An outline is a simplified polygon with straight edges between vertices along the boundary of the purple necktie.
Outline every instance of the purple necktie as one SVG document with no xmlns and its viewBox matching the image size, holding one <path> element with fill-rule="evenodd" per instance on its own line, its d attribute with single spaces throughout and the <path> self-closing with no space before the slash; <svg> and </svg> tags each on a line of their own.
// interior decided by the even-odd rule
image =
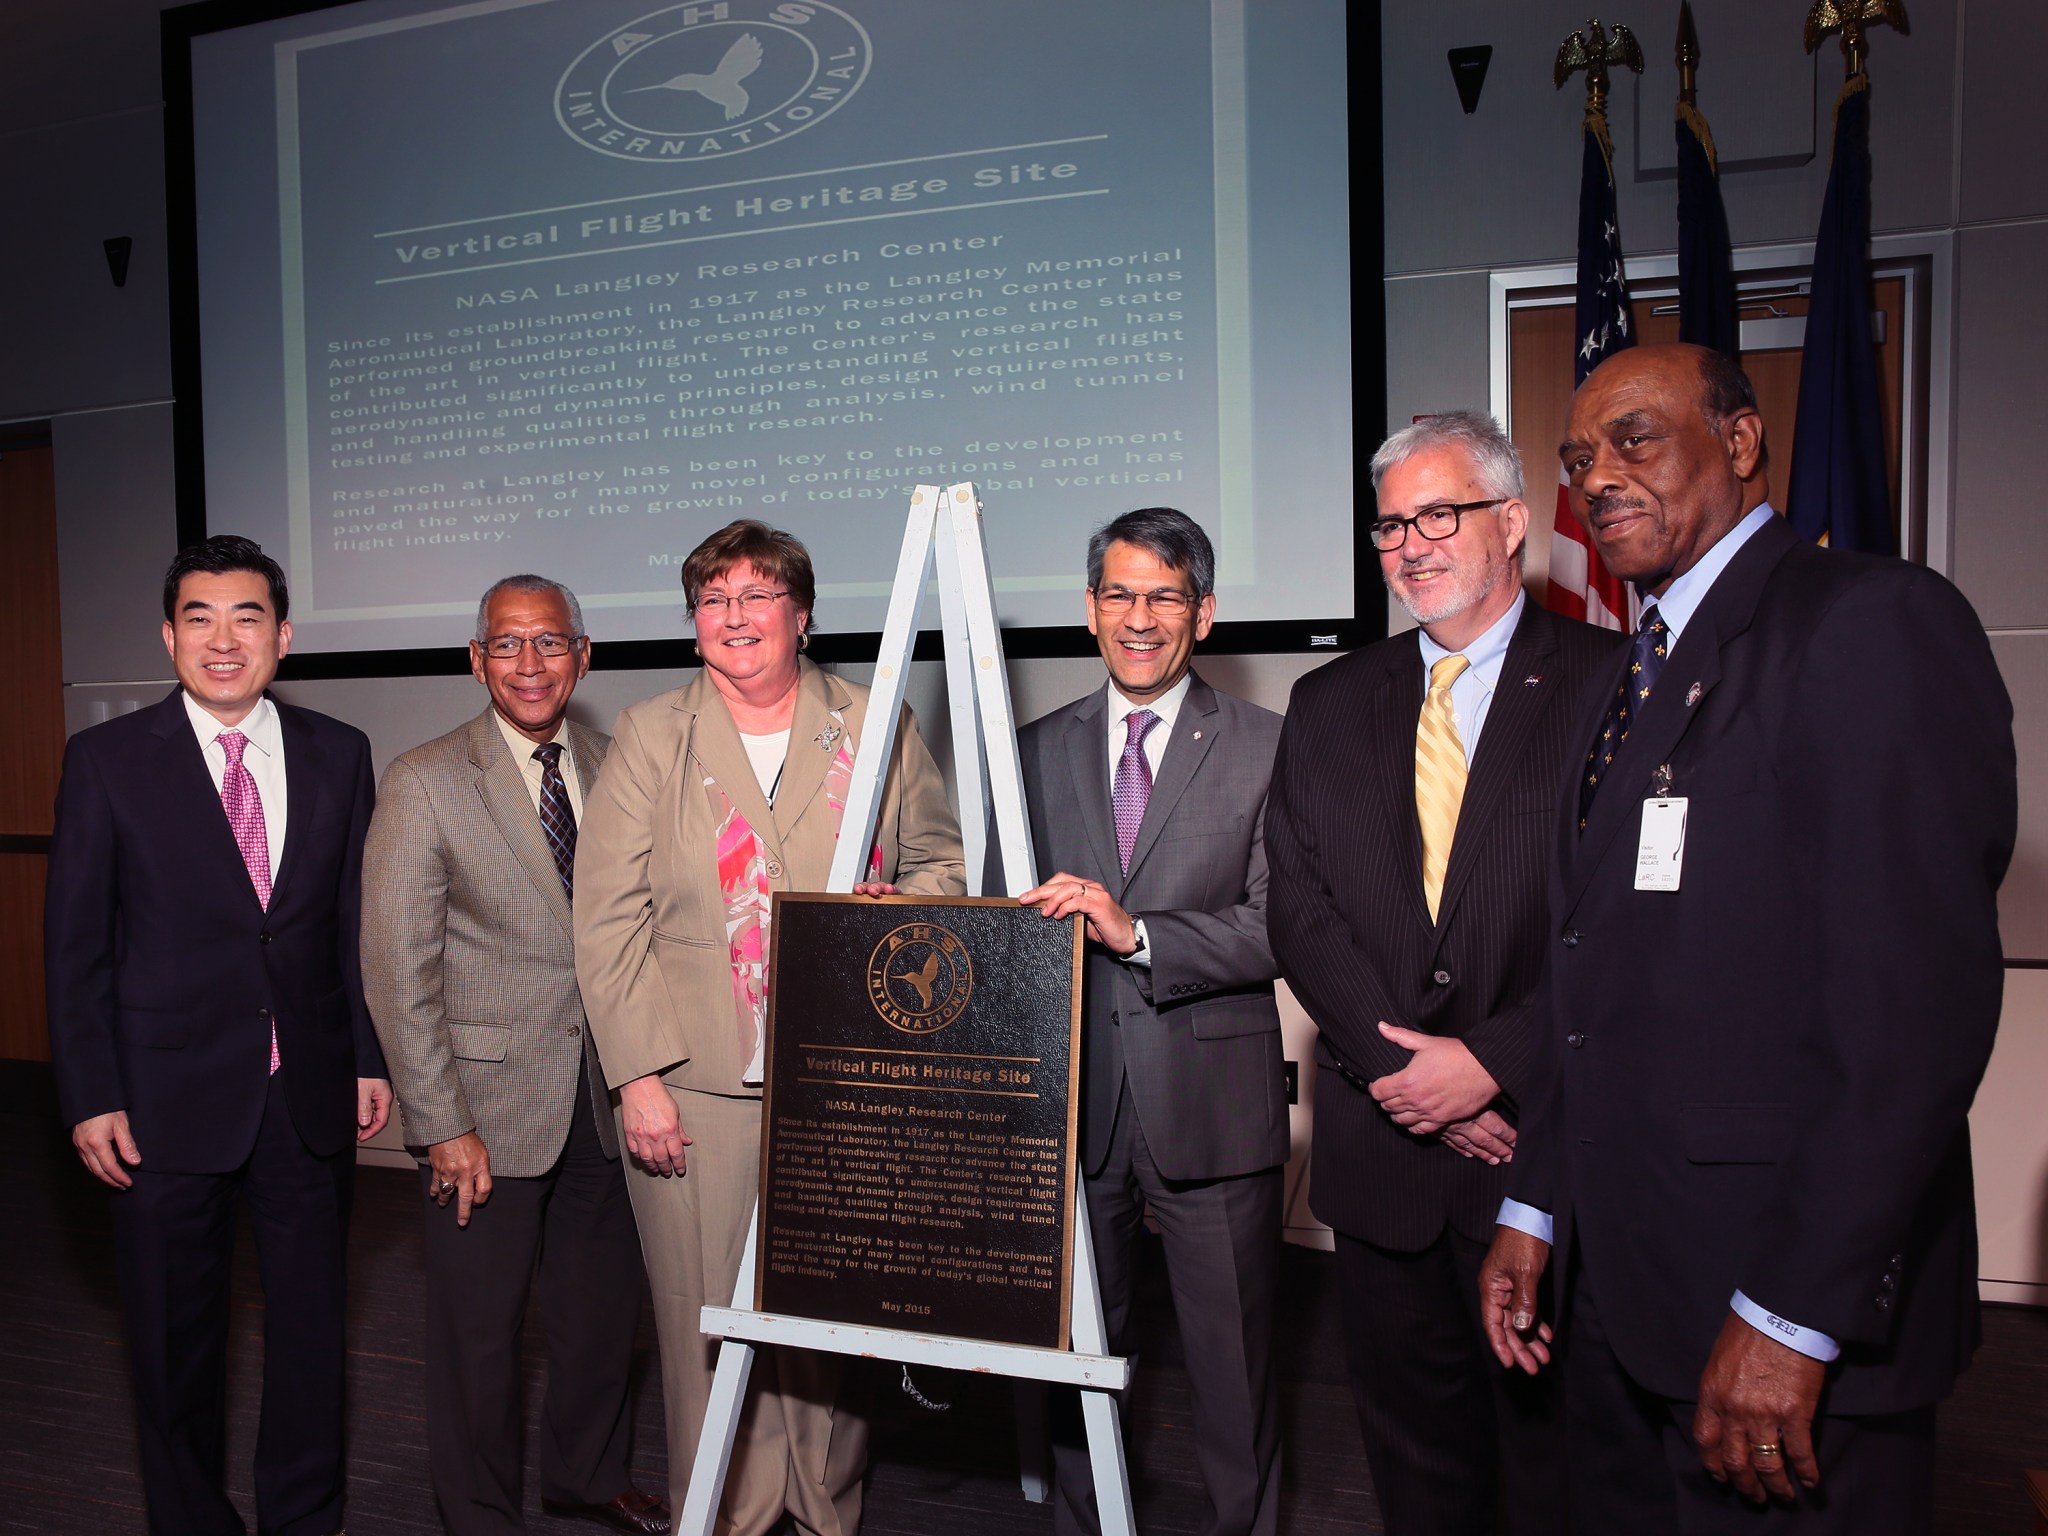
<svg viewBox="0 0 2048 1536">
<path fill-rule="evenodd" d="M 249 739 L 239 731 L 226 731 L 217 737 L 226 759 L 221 788 L 223 808 L 261 905 L 266 911 L 273 895 L 266 823 L 258 788 L 242 759 Z M 274 1074 L 279 1068 L 280 1058 L 274 1021 L 271 1030 L 269 1071 Z"/>
<path fill-rule="evenodd" d="M 1113 780 L 1113 805 L 1121 868 L 1127 873 L 1135 843 L 1153 785 L 1151 769 L 1144 752 L 1144 739 L 1160 718 L 1148 710 L 1133 710 L 1126 718 L 1127 737 Z"/>
</svg>

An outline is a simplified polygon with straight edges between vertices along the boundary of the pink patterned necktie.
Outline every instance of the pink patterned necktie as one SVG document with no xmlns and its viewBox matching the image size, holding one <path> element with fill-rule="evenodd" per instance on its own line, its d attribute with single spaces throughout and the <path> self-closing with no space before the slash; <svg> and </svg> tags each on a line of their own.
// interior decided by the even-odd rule
<svg viewBox="0 0 2048 1536">
<path fill-rule="evenodd" d="M 261 799 L 254 779 L 242 761 L 249 739 L 238 731 L 225 731 L 217 737 L 226 759 L 220 794 L 226 816 L 261 905 L 267 910 L 272 894 L 272 886 L 267 831 Z M 280 1059 L 274 1020 L 271 1029 L 269 1071 L 274 1074 L 279 1069 Z"/>
<path fill-rule="evenodd" d="M 1121 868 L 1127 873 L 1138 833 L 1153 785 L 1152 773 L 1143 748 L 1145 737 L 1160 720 L 1152 711 L 1139 709 L 1126 716 L 1127 739 L 1115 772 L 1112 797 Z"/>
</svg>

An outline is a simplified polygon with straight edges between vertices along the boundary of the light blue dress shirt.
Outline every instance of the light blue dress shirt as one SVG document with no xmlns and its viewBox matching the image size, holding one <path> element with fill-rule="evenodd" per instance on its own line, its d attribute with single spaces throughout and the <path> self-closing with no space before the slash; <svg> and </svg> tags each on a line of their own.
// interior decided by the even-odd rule
<svg viewBox="0 0 2048 1536">
<path fill-rule="evenodd" d="M 1674 579 L 1655 605 L 1672 636 L 1667 646 L 1667 658 L 1675 653 L 1684 631 L 1714 582 L 1750 538 L 1778 514 L 1767 503 L 1753 510 L 1711 547 L 1691 569 Z M 1799 1326 L 1768 1311 L 1738 1289 L 1731 1298 L 1730 1308 L 1753 1327 L 1810 1358 L 1829 1362 L 1841 1354 L 1837 1340 L 1816 1330 Z M 1549 1243 L 1553 1241 L 1554 1222 L 1550 1213 L 1511 1199 L 1504 1199 L 1496 1223 L 1527 1233 Z"/>
<path fill-rule="evenodd" d="M 1500 677 L 1511 638 L 1526 605 L 1526 594 L 1519 590 L 1511 607 L 1470 645 L 1455 653 L 1436 643 L 1424 629 L 1416 631 L 1426 674 L 1438 660 L 1458 653 L 1465 657 L 1468 665 L 1451 686 L 1453 711 L 1469 770 Z"/>
</svg>

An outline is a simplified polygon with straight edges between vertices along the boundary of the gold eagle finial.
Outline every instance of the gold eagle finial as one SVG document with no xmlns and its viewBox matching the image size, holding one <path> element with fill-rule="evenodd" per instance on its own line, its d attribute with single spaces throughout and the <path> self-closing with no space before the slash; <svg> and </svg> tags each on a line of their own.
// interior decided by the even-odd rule
<svg viewBox="0 0 2048 1536">
<path fill-rule="evenodd" d="M 1581 69 L 1587 72 L 1588 109 L 1596 113 L 1603 112 L 1608 91 L 1608 66 L 1624 66 L 1640 75 L 1644 68 L 1642 52 L 1633 35 L 1625 25 L 1615 24 L 1610 35 L 1597 18 L 1592 18 L 1585 33 L 1575 32 L 1569 35 L 1559 47 L 1553 70 L 1554 85 L 1561 89 L 1571 75 Z"/>
<path fill-rule="evenodd" d="M 1911 34 L 1903 0 L 1815 0 L 1804 23 L 1804 49 L 1812 54 L 1828 34 L 1839 30 L 1848 75 L 1852 78 L 1863 73 L 1866 50 L 1865 28 L 1887 24 L 1905 36 Z"/>
</svg>

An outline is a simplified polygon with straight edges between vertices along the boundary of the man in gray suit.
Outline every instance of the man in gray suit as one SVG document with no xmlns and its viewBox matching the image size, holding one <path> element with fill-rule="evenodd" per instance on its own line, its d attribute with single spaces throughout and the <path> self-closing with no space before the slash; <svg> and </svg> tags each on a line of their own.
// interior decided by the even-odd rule
<svg viewBox="0 0 2048 1536">
<path fill-rule="evenodd" d="M 431 1477 L 446 1529 L 461 1536 L 522 1526 L 520 1331 L 536 1268 L 550 1368 L 539 1459 L 543 1508 L 651 1536 L 670 1529 L 666 1506 L 628 1481 L 626 1390 L 642 1285 L 641 1259 L 602 1073 L 590 1039 L 575 973 L 571 931 L 572 870 L 577 824 L 610 738 L 567 721 L 567 707 L 592 651 L 573 592 L 543 577 L 520 574 L 495 583 L 481 601 L 469 660 L 491 704 L 468 724 L 397 757 L 385 774 L 365 853 L 362 958 L 366 997 L 398 1091 L 407 1145 L 420 1157 L 428 1289 L 427 1412 Z"/>
<path fill-rule="evenodd" d="M 1202 528 L 1180 511 L 1157 507 L 1123 514 L 1093 536 L 1088 549 L 1088 624 L 1110 673 L 1104 688 L 1025 727 L 1019 737 L 1037 859 L 1056 872 L 1022 898 L 1052 918 L 1084 914 L 1087 934 L 1081 1124 L 1085 1184 L 1111 1351 L 1130 1350 L 1132 1293 L 1142 1220 L 1148 1208 L 1160 1230 L 1190 1378 L 1198 1455 L 1213 1508 L 1205 1536 L 1275 1532 L 1279 1505 L 1279 1415 L 1270 1346 L 1288 1128 L 1273 962 L 1267 939 L 1263 814 L 1281 722 L 1277 715 L 1213 689 L 1191 670 L 1192 649 L 1214 622 L 1214 552 Z M 1064 1532 L 1099 1530 L 1088 1466 L 1069 1410 L 1056 1421 L 1057 1528 Z"/>
</svg>

